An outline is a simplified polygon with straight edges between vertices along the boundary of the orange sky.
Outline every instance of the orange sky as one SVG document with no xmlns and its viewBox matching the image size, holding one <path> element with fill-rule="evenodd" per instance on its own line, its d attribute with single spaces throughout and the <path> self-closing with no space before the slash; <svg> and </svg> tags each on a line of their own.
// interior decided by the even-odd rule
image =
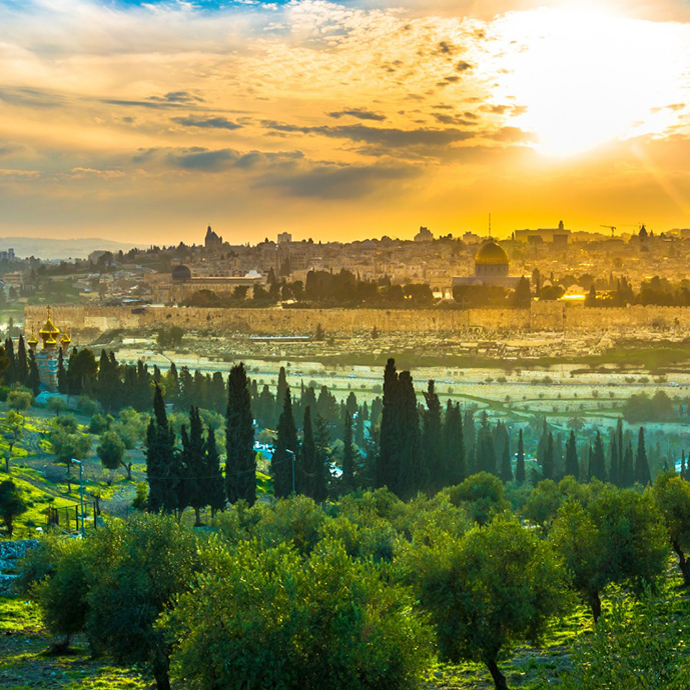
<svg viewBox="0 0 690 690">
<path fill-rule="evenodd" d="M 690 12 L 685 2 L 491 2 L 360 1 L 356 5 L 297 0 L 286 5 L 227 5 L 212 8 L 188 2 L 165 2 L 144 6 L 92 0 L 32 0 L 0 3 L 0 235 L 60 237 L 97 236 L 140 243 L 201 242 L 207 223 L 231 242 L 253 242 L 286 230 L 298 238 L 345 240 L 384 235 L 411 238 L 421 224 L 438 233 L 485 232 L 490 212 L 495 233 L 503 236 L 520 227 L 554 227 L 561 218 L 570 229 L 600 231 L 600 224 L 623 226 L 643 222 L 656 231 L 690 226 L 689 112 Z"/>
</svg>

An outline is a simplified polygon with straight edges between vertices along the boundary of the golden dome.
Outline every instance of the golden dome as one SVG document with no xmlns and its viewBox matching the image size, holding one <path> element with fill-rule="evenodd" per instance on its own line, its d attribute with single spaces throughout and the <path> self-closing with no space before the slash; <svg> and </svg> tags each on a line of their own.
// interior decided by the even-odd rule
<svg viewBox="0 0 690 690">
<path fill-rule="evenodd" d="M 44 346 L 48 348 L 50 348 L 56 345 L 57 343 L 56 339 L 51 335 L 44 340 Z"/>
<path fill-rule="evenodd" d="M 494 241 L 490 240 L 480 248 L 475 257 L 475 265 L 484 266 L 509 266 L 509 260 L 505 251 Z"/>
<path fill-rule="evenodd" d="M 32 348 L 36 347 L 38 344 L 38 340 L 35 336 L 33 327 L 32 326 L 31 334 L 30 338 L 27 339 L 27 344 Z"/>
<path fill-rule="evenodd" d="M 60 340 L 61 345 L 66 348 L 70 345 L 71 341 L 71 339 L 66 332 Z"/>
<path fill-rule="evenodd" d="M 47 313 L 47 320 L 43 327 L 39 330 L 39 334 L 45 341 L 47 336 L 48 336 L 55 341 L 55 336 L 59 335 L 59 331 L 53 323 L 52 320 L 50 307 L 48 307 Z"/>
</svg>

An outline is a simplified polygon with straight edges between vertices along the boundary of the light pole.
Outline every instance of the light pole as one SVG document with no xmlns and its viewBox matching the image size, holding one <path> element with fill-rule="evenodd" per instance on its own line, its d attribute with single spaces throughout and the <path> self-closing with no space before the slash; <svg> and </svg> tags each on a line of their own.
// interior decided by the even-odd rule
<svg viewBox="0 0 690 690">
<path fill-rule="evenodd" d="M 294 494 L 296 493 L 295 480 L 295 452 L 289 449 L 286 449 L 286 452 L 290 454 L 292 458 L 292 493 Z"/>
<path fill-rule="evenodd" d="M 80 482 L 80 505 L 81 527 L 81 533 L 82 537 L 85 536 L 84 521 L 84 495 L 83 472 L 83 464 L 80 460 L 72 459 L 71 462 L 79 465 L 80 472 L 79 476 Z"/>
</svg>

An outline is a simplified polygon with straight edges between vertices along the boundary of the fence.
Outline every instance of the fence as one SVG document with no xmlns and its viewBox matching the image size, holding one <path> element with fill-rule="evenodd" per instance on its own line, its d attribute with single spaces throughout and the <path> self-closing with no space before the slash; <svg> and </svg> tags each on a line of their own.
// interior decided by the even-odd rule
<svg viewBox="0 0 690 690">
<path fill-rule="evenodd" d="M 76 504 L 59 508 L 53 507 L 49 507 L 48 512 L 48 525 L 60 527 L 68 531 L 80 531 L 81 525 L 80 504 Z M 89 527 L 97 528 L 99 515 L 100 512 L 95 502 L 85 502 L 84 507 L 83 524 L 85 529 Z"/>
</svg>

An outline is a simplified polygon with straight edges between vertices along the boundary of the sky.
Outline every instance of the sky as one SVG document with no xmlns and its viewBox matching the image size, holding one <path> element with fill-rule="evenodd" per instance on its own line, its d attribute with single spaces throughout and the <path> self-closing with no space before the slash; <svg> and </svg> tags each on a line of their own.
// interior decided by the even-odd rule
<svg viewBox="0 0 690 690">
<path fill-rule="evenodd" d="M 141 244 L 201 243 L 207 224 L 231 243 L 256 242 L 287 230 L 297 239 L 349 240 L 383 236 L 412 238 L 422 224 L 437 234 L 487 233 L 490 213 L 494 235 L 502 237 L 519 228 L 556 227 L 560 219 L 572 230 L 631 232 L 642 222 L 657 232 L 690 225 L 690 2 L 683 0 L 546 0 L 295 0 L 266 3 L 252 1 L 0 0 L 0 236 L 97 237 Z"/>
</svg>

